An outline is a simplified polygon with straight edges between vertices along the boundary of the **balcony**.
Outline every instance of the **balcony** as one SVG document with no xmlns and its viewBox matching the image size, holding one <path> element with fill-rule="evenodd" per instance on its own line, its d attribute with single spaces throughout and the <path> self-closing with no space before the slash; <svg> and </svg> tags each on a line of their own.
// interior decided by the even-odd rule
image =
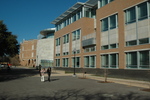
<svg viewBox="0 0 150 100">
<path fill-rule="evenodd" d="M 88 38 L 90 39 L 82 40 L 82 47 L 95 46 L 96 44 L 96 39 L 94 38 Z"/>
</svg>

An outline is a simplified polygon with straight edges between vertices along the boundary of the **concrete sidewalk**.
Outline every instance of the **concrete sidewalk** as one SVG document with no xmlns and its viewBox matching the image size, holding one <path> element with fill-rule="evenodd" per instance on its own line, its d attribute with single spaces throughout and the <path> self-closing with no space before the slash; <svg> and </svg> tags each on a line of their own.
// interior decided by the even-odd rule
<svg viewBox="0 0 150 100">
<path fill-rule="evenodd" d="M 144 81 L 133 80 L 127 79 L 112 78 L 107 78 L 107 81 L 116 83 L 121 84 L 122 84 L 130 86 L 134 86 L 144 88 L 150 88 L 150 82 Z M 82 75 L 84 74 L 82 73 L 76 73 L 76 77 L 83 78 L 93 79 L 99 81 L 103 81 L 106 79 L 104 77 L 96 76 L 95 76 L 91 74 Z M 51 72 L 55 72 L 59 74 L 52 74 L 52 76 L 73 76 L 73 73 L 65 73 L 65 71 L 58 70 L 54 70 Z"/>
</svg>

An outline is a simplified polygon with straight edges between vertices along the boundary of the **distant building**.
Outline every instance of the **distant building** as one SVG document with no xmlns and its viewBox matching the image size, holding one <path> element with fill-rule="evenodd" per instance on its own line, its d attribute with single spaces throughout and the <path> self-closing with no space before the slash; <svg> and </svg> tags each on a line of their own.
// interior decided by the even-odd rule
<svg viewBox="0 0 150 100">
<path fill-rule="evenodd" d="M 35 39 L 33 40 L 24 40 L 23 43 L 20 44 L 20 52 L 19 56 L 20 60 L 20 64 L 23 66 L 35 66 L 36 62 L 36 54 L 37 40 Z"/>
<path fill-rule="evenodd" d="M 40 33 L 39 38 L 37 43 L 36 56 L 36 62 L 37 60 L 36 65 L 37 66 L 42 65 L 44 67 L 53 66 L 53 59 L 54 45 L 54 36 L 55 28 L 50 28 L 48 29 L 42 30 Z"/>
</svg>

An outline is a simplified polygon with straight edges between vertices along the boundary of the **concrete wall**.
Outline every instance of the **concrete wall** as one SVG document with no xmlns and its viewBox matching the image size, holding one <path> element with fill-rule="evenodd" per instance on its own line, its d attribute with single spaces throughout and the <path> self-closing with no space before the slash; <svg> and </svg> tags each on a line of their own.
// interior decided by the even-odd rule
<svg viewBox="0 0 150 100">
<path fill-rule="evenodd" d="M 41 60 L 53 60 L 53 54 L 54 50 L 53 52 L 54 48 L 54 38 L 45 38 L 47 39 L 42 39 L 38 40 L 37 45 L 37 49 L 36 62 L 37 60 L 36 65 L 38 66 L 41 62 Z"/>
</svg>

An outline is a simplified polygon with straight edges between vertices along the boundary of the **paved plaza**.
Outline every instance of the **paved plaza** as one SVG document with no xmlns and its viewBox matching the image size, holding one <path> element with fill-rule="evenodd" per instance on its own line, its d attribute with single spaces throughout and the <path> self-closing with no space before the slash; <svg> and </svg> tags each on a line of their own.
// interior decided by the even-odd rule
<svg viewBox="0 0 150 100">
<path fill-rule="evenodd" d="M 19 68 L 13 68 L 10 73 L 5 70 L 1 70 L 0 73 L 0 100 L 150 100 L 150 92 L 141 91 L 140 89 L 142 88 L 138 87 L 137 87 L 125 85 L 114 83 L 103 83 L 96 81 L 98 80 L 90 79 L 82 79 L 78 77 L 74 77 L 70 74 L 64 74 L 57 72 L 59 71 L 53 72 L 52 71 L 51 82 L 47 82 L 47 74 L 45 74 L 45 82 L 40 82 L 40 77 L 38 73 L 38 70 L 33 69 Z"/>
</svg>

